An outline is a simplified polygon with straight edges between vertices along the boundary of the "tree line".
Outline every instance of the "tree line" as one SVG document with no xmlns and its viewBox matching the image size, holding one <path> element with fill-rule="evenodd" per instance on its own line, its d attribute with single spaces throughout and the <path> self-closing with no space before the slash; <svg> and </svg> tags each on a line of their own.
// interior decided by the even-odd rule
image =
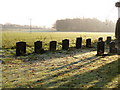
<svg viewBox="0 0 120 90">
<path fill-rule="evenodd" d="M 10 30 L 14 30 L 12 31 L 16 30 L 14 31 L 25 30 L 29 30 L 30 29 L 30 25 L 21 25 L 15 24 L 7 23 L 5 24 L 0 24 L 0 29 L 3 31 Z M 44 27 L 46 26 L 40 27 L 42 26 L 36 26 L 32 25 L 31 28 L 33 30 L 48 30 L 49 28 Z"/>
<path fill-rule="evenodd" d="M 82 18 L 84 19 L 79 18 L 76 18 L 72 19 L 65 19 L 57 20 L 54 26 L 54 29 L 55 27 L 57 31 L 71 31 L 86 32 L 114 32 L 115 30 L 115 23 L 114 23 L 111 21 L 107 20 L 103 22 L 95 18 L 91 19 L 92 18 Z"/>
</svg>

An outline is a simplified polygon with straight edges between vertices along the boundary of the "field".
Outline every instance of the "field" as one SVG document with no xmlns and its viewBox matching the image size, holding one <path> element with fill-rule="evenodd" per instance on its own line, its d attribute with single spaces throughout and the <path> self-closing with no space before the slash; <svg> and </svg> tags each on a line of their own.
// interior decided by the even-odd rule
<svg viewBox="0 0 120 90">
<path fill-rule="evenodd" d="M 5 48 L 11 48 L 15 46 L 16 42 L 22 41 L 26 41 L 28 45 L 29 46 L 33 46 L 35 41 L 39 41 L 37 40 L 43 41 L 43 43 L 44 45 L 49 44 L 50 41 L 56 40 L 58 42 L 62 42 L 63 39 L 70 39 L 70 43 L 71 43 L 70 45 L 74 44 L 77 37 L 82 37 L 83 39 L 83 44 L 85 44 L 85 39 L 90 38 L 91 38 L 93 43 L 96 42 L 99 37 L 103 37 L 105 41 L 107 36 L 112 36 L 113 40 L 114 38 L 114 33 L 103 33 L 99 32 L 97 33 L 93 33 L 77 32 L 30 32 L 32 33 L 28 32 L 2 32 L 2 47 Z"/>
<path fill-rule="evenodd" d="M 77 37 L 82 37 L 83 39 L 83 45 L 85 45 L 85 39 L 90 38 L 92 39 L 93 46 L 96 46 L 96 42 L 99 37 L 103 37 L 105 41 L 107 36 L 112 36 L 113 40 L 114 38 L 114 33 L 90 33 L 80 32 L 82 33 L 74 32 L 36 32 L 6 32 L 2 32 L 2 44 L 3 50 L 1 50 L 2 56 L 3 56 L 2 60 L 4 61 L 2 65 L 2 75 L 3 75 L 2 79 L 3 83 L 2 84 L 2 88 L 90 88 L 88 89 L 95 88 L 118 88 L 118 79 L 120 76 L 118 73 L 118 63 L 119 59 L 117 54 L 111 54 L 107 56 L 96 56 L 96 47 L 94 48 L 87 48 L 83 47 L 82 49 L 76 49 L 74 48 L 75 44 L 75 41 Z M 47 51 L 49 47 L 49 42 L 54 40 L 58 41 L 58 46 L 57 48 L 58 50 L 54 52 L 49 51 L 43 54 L 36 54 L 32 53 L 34 42 L 38 40 L 43 41 L 43 46 Z M 31 54 L 24 56 L 15 57 L 15 43 L 19 41 L 26 41 L 27 43 L 27 52 L 30 52 Z M 64 39 L 70 39 L 70 47 L 73 47 L 68 50 L 68 51 L 64 50 L 60 50 L 61 48 L 61 41 Z M 107 48 L 105 53 L 109 53 Z"/>
</svg>

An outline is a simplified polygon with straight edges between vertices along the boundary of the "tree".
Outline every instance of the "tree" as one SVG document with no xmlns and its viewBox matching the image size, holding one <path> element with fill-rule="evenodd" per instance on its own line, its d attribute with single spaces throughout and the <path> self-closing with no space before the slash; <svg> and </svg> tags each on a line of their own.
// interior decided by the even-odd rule
<svg viewBox="0 0 120 90">
<path fill-rule="evenodd" d="M 110 32 L 114 31 L 115 24 L 111 21 L 108 21 L 108 20 L 105 22 L 103 22 L 95 18 L 92 19 L 88 18 L 84 19 L 86 18 L 83 19 L 77 18 L 73 19 L 67 19 L 57 20 L 55 24 L 54 23 L 54 27 L 55 27 L 57 31 L 73 31 L 88 32 Z M 107 26 L 106 24 L 107 21 Z"/>
</svg>

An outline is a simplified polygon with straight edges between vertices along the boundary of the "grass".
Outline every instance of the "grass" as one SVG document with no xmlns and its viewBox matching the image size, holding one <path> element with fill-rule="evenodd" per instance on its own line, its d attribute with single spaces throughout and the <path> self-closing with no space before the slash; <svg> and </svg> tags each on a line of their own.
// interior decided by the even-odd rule
<svg viewBox="0 0 120 90">
<path fill-rule="evenodd" d="M 8 62 L 5 63 L 7 64 L 3 64 L 3 88 L 117 88 L 118 86 L 118 79 L 120 76 L 118 73 L 118 57 L 117 55 L 113 55 L 104 57 L 98 56 L 100 57 L 95 56 L 96 52 L 97 51 L 85 50 L 76 50 L 74 51 L 70 51 L 70 52 L 66 54 L 67 51 L 62 53 L 51 53 L 40 55 L 27 56 L 23 57 L 18 57 L 14 59 L 12 59 Z"/>
<path fill-rule="evenodd" d="M 107 36 L 112 36 L 113 40 L 114 38 L 114 33 L 93 33 L 77 32 L 71 32 L 73 33 L 69 32 L 30 32 L 32 33 L 28 32 L 2 32 L 2 47 L 5 48 L 10 48 L 15 47 L 16 43 L 16 42 L 23 41 L 27 42 L 28 47 L 29 46 L 33 46 L 35 41 L 39 41 L 37 40 L 43 41 L 43 45 L 46 46 L 44 45 L 48 46 L 50 41 L 56 40 L 59 43 L 61 43 L 63 39 L 70 39 L 70 44 L 71 46 L 76 43 L 75 42 L 75 41 L 77 37 L 82 37 L 83 39 L 83 44 L 85 44 L 85 39 L 90 38 L 91 38 L 93 43 L 96 42 L 99 37 L 103 37 L 105 41 Z"/>
<path fill-rule="evenodd" d="M 118 72 L 118 62 L 119 60 L 118 55 L 114 54 L 115 55 L 112 54 L 108 56 L 96 56 L 96 48 L 88 48 L 90 49 L 85 48 L 79 49 L 71 48 L 67 51 L 61 50 L 59 50 L 55 52 L 47 52 L 44 54 L 37 54 L 31 53 L 34 50 L 33 45 L 35 41 L 40 40 L 44 42 L 44 47 L 48 48 L 49 42 L 50 41 L 55 40 L 59 42 L 60 44 L 63 39 L 70 39 L 71 44 L 70 42 L 71 47 L 75 46 L 75 43 L 76 37 L 83 37 L 83 46 L 85 43 L 85 39 L 90 38 L 91 38 L 93 43 L 96 42 L 99 37 L 103 37 L 105 41 L 107 36 L 112 36 L 113 39 L 114 37 L 114 33 L 87 33 L 81 32 L 83 33 L 72 32 L 74 33 L 66 32 L 51 32 L 33 33 L 24 32 L 26 33 L 20 32 L 2 32 L 2 45 L 4 49 L 0 51 L 1 52 L 3 56 L 2 60 L 5 62 L 2 66 L 2 72 L 3 77 L 2 78 L 3 83 L 2 88 L 90 88 L 88 89 L 95 88 L 118 88 L 118 79 L 120 76 Z M 15 55 L 15 49 L 10 48 L 15 47 L 15 43 L 19 41 L 26 41 L 29 47 L 27 47 L 28 52 L 32 54 L 25 56 L 21 56 L 17 57 L 13 55 Z M 107 49 L 106 52 L 107 54 Z"/>
</svg>

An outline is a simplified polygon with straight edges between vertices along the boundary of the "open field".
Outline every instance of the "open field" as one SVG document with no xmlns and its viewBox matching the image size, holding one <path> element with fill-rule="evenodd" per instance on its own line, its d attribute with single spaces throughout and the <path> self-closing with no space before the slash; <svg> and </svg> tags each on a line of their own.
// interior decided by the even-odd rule
<svg viewBox="0 0 120 90">
<path fill-rule="evenodd" d="M 2 32 L 2 47 L 5 48 L 10 48 L 15 47 L 16 42 L 22 41 L 26 41 L 28 46 L 33 46 L 35 41 L 39 40 L 44 42 L 42 43 L 45 45 L 49 43 L 51 41 L 55 40 L 59 42 L 60 42 L 64 39 L 70 39 L 71 46 L 73 44 L 74 44 L 77 37 L 82 37 L 83 39 L 83 44 L 85 44 L 85 39 L 90 38 L 92 39 L 92 42 L 96 42 L 99 37 L 103 37 L 105 41 L 107 36 L 112 36 L 113 40 L 114 38 L 114 33 L 104 33 L 100 32 L 96 33 L 94 32 L 92 33 L 88 32 L 90 33 L 86 32 L 30 32 L 32 33 L 28 32 Z"/>
<path fill-rule="evenodd" d="M 68 51 L 64 50 L 60 50 L 53 52 L 49 51 L 43 54 L 36 54 L 32 53 L 29 55 L 16 57 L 15 55 L 15 51 L 14 46 L 15 48 L 15 43 L 19 41 L 26 41 L 29 47 L 33 50 L 33 46 L 35 41 L 40 40 L 44 42 L 44 47 L 48 47 L 49 41 L 55 40 L 59 42 L 60 44 L 63 39 L 70 39 L 71 45 L 70 43 L 71 48 L 75 46 L 75 43 L 76 37 L 83 37 L 83 46 L 85 43 L 85 39 L 90 38 L 91 38 L 93 43 L 95 43 L 99 37 L 104 37 L 105 41 L 107 36 L 112 36 L 113 40 L 114 38 L 114 33 L 89 33 L 81 32 L 83 33 L 71 32 L 42 32 L 36 33 L 22 32 L 3 32 L 2 37 L 2 45 L 4 49 L 2 52 L 3 58 L 1 59 L 5 62 L 2 65 L 3 78 L 2 79 L 3 83 L 2 84 L 2 88 L 90 88 L 88 89 L 95 88 L 117 88 L 119 87 L 119 83 L 118 78 L 120 78 L 120 76 L 118 70 L 118 63 L 120 60 L 116 54 L 111 54 L 108 56 L 96 56 L 96 48 L 84 48 L 80 49 L 70 48 Z M 107 48 L 105 53 L 109 53 Z M 14 50 L 14 53 L 10 53 L 11 51 L 13 52 Z"/>
</svg>

